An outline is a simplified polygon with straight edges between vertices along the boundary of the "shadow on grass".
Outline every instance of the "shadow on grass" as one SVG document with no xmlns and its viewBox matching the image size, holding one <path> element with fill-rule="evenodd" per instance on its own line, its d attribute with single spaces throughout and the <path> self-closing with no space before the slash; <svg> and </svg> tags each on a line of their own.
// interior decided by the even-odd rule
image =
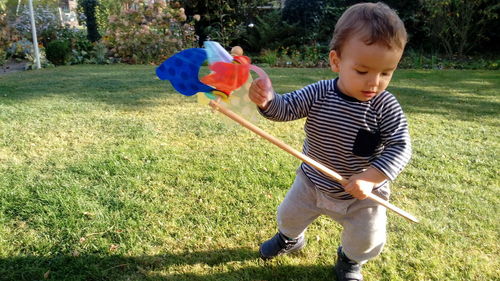
<svg viewBox="0 0 500 281">
<path fill-rule="evenodd" d="M 165 254 L 153 256 L 135 256 L 137 257 L 88 255 L 76 256 L 27 256 L 0 258 L 0 280 L 42 280 L 46 277 L 50 280 L 195 280 L 268 280 L 331 280 L 333 276 L 332 266 L 302 266 L 282 265 L 261 261 L 256 250 L 245 248 L 237 248 L 235 249 L 223 249 L 211 251 L 191 252 L 176 254 Z M 182 267 L 187 265 L 196 267 L 198 272 L 206 271 L 201 274 L 187 272 L 182 274 L 182 270 L 171 268 L 176 267 Z M 258 266 L 244 266 L 233 269 L 231 267 L 236 267 L 234 262 L 255 260 Z M 219 268 L 214 269 L 215 273 L 210 273 L 215 266 L 223 267 L 225 272 L 217 272 Z"/>
<path fill-rule="evenodd" d="M 452 70 L 444 71 L 430 71 L 406 70 L 398 75 L 397 81 L 389 86 L 389 91 L 395 94 L 406 112 L 411 113 L 438 114 L 455 120 L 470 121 L 485 117 L 491 120 L 497 116 L 500 109 L 499 95 L 496 89 L 500 86 L 500 75 L 492 71 L 456 71 Z M 416 85 L 415 87 L 405 85 Z"/>
<path fill-rule="evenodd" d="M 451 95 L 445 92 L 436 92 L 404 87 L 392 87 L 391 89 L 394 93 L 398 93 L 397 98 L 407 113 L 440 114 L 457 120 L 470 121 L 483 117 L 492 118 L 497 117 L 500 110 L 500 103 L 493 100 L 494 95 L 484 94 L 480 94 L 473 96 L 467 96 Z"/>
<path fill-rule="evenodd" d="M 157 79 L 154 66 L 132 66 L 128 65 L 102 66 L 85 66 L 60 67 L 44 70 L 4 76 L 0 84 L 0 101 L 26 101 L 44 97 L 63 96 L 68 99 L 81 100 L 85 102 L 99 102 L 111 105 L 123 105 L 144 107 L 157 105 L 154 99 L 163 97 L 167 95 L 174 95 L 175 91 L 168 82 Z"/>
</svg>

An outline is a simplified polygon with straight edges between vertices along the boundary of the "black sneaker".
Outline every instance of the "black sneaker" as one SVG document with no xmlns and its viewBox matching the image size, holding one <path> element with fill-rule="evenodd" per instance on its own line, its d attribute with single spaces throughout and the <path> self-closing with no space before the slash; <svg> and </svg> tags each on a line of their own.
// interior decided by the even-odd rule
<svg viewBox="0 0 500 281">
<path fill-rule="evenodd" d="M 290 239 L 284 235 L 279 232 L 268 240 L 261 244 L 259 250 L 261 258 L 265 260 L 271 259 L 279 255 L 287 254 L 301 250 L 305 245 L 305 238 L 302 236 L 296 239 Z"/>
<path fill-rule="evenodd" d="M 362 265 L 356 262 L 349 259 L 343 252 L 341 247 L 339 247 L 337 253 L 338 256 L 336 265 L 335 266 L 335 270 L 337 281 L 363 281 L 363 277 L 361 273 L 361 269 Z"/>
</svg>

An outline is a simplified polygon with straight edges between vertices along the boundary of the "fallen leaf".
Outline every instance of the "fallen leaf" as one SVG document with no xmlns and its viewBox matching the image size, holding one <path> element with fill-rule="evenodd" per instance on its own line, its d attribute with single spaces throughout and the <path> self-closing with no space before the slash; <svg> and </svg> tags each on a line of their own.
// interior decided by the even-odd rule
<svg viewBox="0 0 500 281">
<path fill-rule="evenodd" d="M 83 216 L 84 215 L 88 217 L 92 217 L 95 215 L 93 213 L 89 212 L 83 212 Z"/>
<path fill-rule="evenodd" d="M 109 247 L 109 251 L 116 251 L 119 247 L 119 245 L 111 244 L 110 249 Z"/>
</svg>

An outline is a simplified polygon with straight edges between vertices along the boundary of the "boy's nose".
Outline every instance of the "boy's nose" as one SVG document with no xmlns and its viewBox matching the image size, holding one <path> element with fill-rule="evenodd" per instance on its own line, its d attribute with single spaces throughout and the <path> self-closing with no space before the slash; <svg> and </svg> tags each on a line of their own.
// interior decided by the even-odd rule
<svg viewBox="0 0 500 281">
<path fill-rule="evenodd" d="M 380 79 L 380 75 L 378 74 L 373 74 L 375 75 L 370 75 L 368 82 L 368 86 L 372 87 L 375 86 L 375 87 L 379 85 Z"/>
</svg>

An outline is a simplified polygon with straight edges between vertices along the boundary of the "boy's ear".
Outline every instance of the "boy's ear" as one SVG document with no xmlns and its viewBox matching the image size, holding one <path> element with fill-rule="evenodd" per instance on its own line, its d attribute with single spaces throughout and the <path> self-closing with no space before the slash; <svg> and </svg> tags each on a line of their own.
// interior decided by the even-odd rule
<svg viewBox="0 0 500 281">
<path fill-rule="evenodd" d="M 331 70 L 334 72 L 339 72 L 339 65 L 340 59 L 337 52 L 335 50 L 331 50 L 329 54 L 329 59 Z"/>
</svg>

